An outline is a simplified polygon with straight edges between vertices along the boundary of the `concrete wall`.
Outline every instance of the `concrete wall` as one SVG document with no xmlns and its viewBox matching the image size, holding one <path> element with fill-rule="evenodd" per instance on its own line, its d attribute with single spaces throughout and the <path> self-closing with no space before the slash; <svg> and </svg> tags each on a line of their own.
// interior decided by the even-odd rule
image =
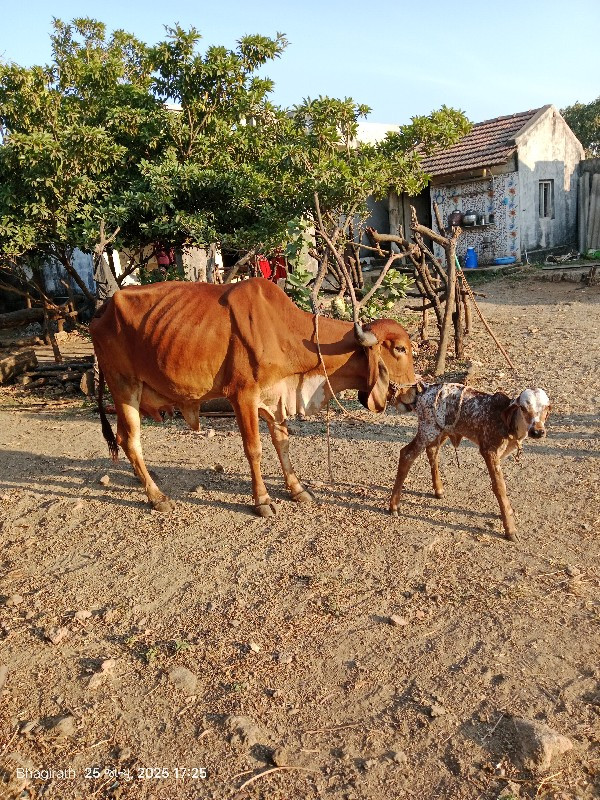
<svg viewBox="0 0 600 800">
<path fill-rule="evenodd" d="M 46 289 L 51 295 L 59 297 L 67 297 L 67 290 L 62 281 L 66 282 L 71 284 L 72 289 L 75 294 L 81 294 L 81 289 L 77 285 L 70 277 L 60 262 L 55 259 L 51 259 L 43 268 Z M 72 257 L 72 262 L 75 269 L 83 281 L 90 292 L 94 294 L 96 290 L 93 275 L 93 263 L 91 253 L 86 253 L 76 248 L 73 252 Z"/>
<path fill-rule="evenodd" d="M 80 287 L 72 280 L 60 262 L 52 258 L 44 267 L 44 280 L 47 292 L 56 297 L 67 297 L 67 290 L 62 281 L 69 282 L 75 295 L 82 294 Z M 87 253 L 75 248 L 72 255 L 72 262 L 75 269 L 91 293 L 95 295 L 96 287 L 94 279 L 93 258 L 91 253 Z M 115 252 L 118 275 L 123 272 L 127 266 L 125 257 L 121 253 Z M 126 277 L 124 283 L 127 285 L 140 283 L 136 275 Z M 106 262 L 107 255 L 103 254 Z"/>
<path fill-rule="evenodd" d="M 504 257 L 514 257 L 517 261 L 521 260 L 521 247 L 519 217 L 519 180 L 517 171 L 508 172 L 503 169 L 496 171 L 485 178 L 466 180 L 455 178 L 445 184 L 439 183 L 430 187 L 431 200 L 437 204 L 443 221 L 446 225 L 450 214 L 455 208 L 462 212 L 473 211 L 479 214 L 494 215 L 494 224 L 473 227 L 465 226 L 457 244 L 457 253 L 462 264 L 468 247 L 473 247 L 477 253 L 481 266 L 492 263 L 495 258 Z M 440 258 L 444 251 L 436 244 L 433 249 Z"/>
<path fill-rule="evenodd" d="M 583 148 L 560 114 L 554 107 L 550 107 L 516 140 L 518 157 L 519 195 L 520 202 L 519 215 L 521 246 L 530 252 L 575 244 L 577 239 L 577 197 L 579 164 L 585 154 Z M 539 183 L 543 180 L 554 180 L 554 218 L 541 218 L 539 212 Z"/>
<path fill-rule="evenodd" d="M 389 216 L 389 204 L 387 199 L 381 200 L 375 200 L 371 195 L 367 199 L 367 206 L 369 213 L 368 226 L 375 228 L 380 233 L 390 233 Z"/>
</svg>

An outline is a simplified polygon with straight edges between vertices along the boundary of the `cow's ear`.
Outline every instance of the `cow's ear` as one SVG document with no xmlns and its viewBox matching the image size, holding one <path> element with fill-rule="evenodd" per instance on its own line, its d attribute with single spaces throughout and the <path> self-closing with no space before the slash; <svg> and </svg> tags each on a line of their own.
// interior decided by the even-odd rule
<svg viewBox="0 0 600 800">
<path fill-rule="evenodd" d="M 368 390 L 366 398 L 362 402 L 371 412 L 378 413 L 384 411 L 386 407 L 389 388 L 389 374 L 387 368 L 380 355 L 380 347 L 376 346 L 365 349 L 368 359 Z"/>
</svg>

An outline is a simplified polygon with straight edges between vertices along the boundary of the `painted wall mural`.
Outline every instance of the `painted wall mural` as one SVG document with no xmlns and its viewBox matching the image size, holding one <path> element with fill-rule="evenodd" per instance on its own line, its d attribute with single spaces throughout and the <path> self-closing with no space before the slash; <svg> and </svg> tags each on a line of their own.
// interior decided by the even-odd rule
<svg viewBox="0 0 600 800">
<path fill-rule="evenodd" d="M 443 220 L 446 224 L 450 214 L 456 209 L 462 212 L 472 211 L 478 214 L 494 215 L 494 225 L 472 229 L 465 226 L 458 243 L 457 252 L 462 264 L 468 247 L 474 247 L 478 255 L 480 264 L 493 263 L 494 258 L 513 256 L 520 261 L 519 206 L 519 180 L 517 171 L 502 175 L 494 176 L 492 180 L 431 187 L 431 199 L 437 203 Z M 436 256 L 440 256 L 444 253 L 439 246 L 435 245 Z"/>
</svg>

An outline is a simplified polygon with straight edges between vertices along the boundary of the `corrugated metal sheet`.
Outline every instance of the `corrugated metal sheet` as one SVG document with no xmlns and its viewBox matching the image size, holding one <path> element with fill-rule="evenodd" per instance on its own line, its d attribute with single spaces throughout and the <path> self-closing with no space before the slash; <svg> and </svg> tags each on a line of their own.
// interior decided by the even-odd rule
<svg viewBox="0 0 600 800">
<path fill-rule="evenodd" d="M 589 205 L 587 211 L 587 221 L 586 230 L 587 250 L 596 250 L 600 249 L 600 174 L 595 174 L 592 179 L 589 197 Z"/>
</svg>

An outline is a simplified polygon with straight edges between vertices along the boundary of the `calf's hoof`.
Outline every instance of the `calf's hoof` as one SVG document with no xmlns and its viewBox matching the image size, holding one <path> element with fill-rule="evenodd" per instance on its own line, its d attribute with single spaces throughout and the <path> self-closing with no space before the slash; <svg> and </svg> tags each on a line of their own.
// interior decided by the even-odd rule
<svg viewBox="0 0 600 800">
<path fill-rule="evenodd" d="M 255 513 L 259 516 L 264 518 L 274 516 L 276 513 L 276 508 L 273 502 L 261 504 L 254 506 Z"/>
<path fill-rule="evenodd" d="M 398 509 L 396 508 L 390 508 L 389 511 L 389 515 L 396 518 L 399 516 Z"/>
<path fill-rule="evenodd" d="M 165 513 L 173 511 L 175 508 L 175 504 L 169 497 L 164 497 L 152 503 L 152 505 L 154 510 Z"/>
<path fill-rule="evenodd" d="M 519 540 L 516 530 L 511 530 L 513 531 L 505 531 L 505 538 L 509 541 L 514 542 L 518 542 Z"/>
<path fill-rule="evenodd" d="M 295 502 L 302 503 L 310 503 L 314 501 L 314 496 L 307 490 L 303 490 L 292 497 Z"/>
<path fill-rule="evenodd" d="M 433 492 L 436 499 L 440 499 L 443 498 L 444 494 L 444 491 L 442 490 L 438 490 Z"/>
</svg>

